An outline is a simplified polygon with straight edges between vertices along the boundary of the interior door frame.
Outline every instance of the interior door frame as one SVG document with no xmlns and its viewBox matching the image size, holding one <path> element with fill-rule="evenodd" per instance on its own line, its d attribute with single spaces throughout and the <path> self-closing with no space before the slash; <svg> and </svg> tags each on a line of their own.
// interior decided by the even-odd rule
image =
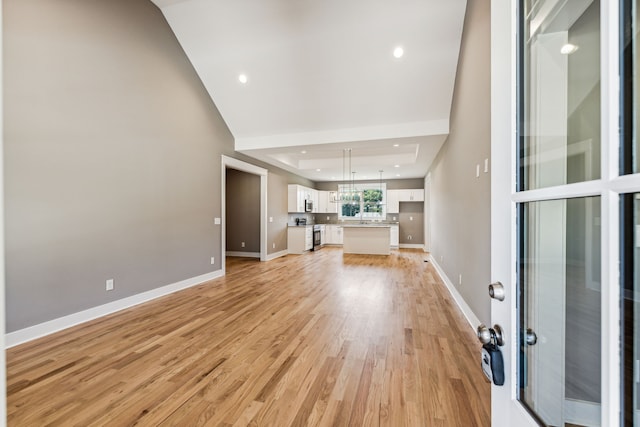
<svg viewBox="0 0 640 427">
<path fill-rule="evenodd" d="M 223 155 L 221 155 L 221 247 L 221 270 L 224 275 L 226 272 L 226 192 L 226 169 L 230 168 L 260 176 L 260 261 L 267 261 L 267 226 L 268 222 L 267 217 L 267 199 L 268 177 L 268 170 L 237 159 Z"/>
<path fill-rule="evenodd" d="M 503 387 L 492 385 L 492 426 L 497 427 L 514 425 L 533 426 L 538 424 L 518 400 L 517 367 L 518 334 L 516 250 L 517 246 L 516 209 L 518 203 L 574 197 L 601 196 L 601 275 L 602 288 L 601 333 L 602 365 L 601 373 L 602 395 L 600 418 L 603 426 L 619 426 L 620 408 L 620 311 L 619 307 L 620 295 L 619 272 L 617 266 L 620 260 L 619 244 L 620 238 L 619 203 L 620 193 L 640 191 L 640 175 L 619 176 L 619 84 L 619 8 L 616 0 L 601 0 L 601 166 L 601 179 L 597 180 L 516 193 L 517 164 L 516 159 L 518 64 L 517 54 L 518 0 L 491 0 L 491 125 L 492 129 L 491 156 L 492 165 L 491 186 L 492 209 L 491 222 L 491 281 L 500 281 L 505 285 L 506 297 L 504 301 L 491 300 L 492 324 L 499 323 L 505 329 L 506 343 L 504 348 L 506 381 Z"/>
</svg>

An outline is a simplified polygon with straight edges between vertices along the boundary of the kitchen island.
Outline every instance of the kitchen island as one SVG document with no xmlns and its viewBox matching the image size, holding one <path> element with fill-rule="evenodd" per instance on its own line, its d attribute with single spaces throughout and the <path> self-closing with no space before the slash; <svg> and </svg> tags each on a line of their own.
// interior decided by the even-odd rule
<svg viewBox="0 0 640 427">
<path fill-rule="evenodd" d="M 359 254 L 390 255 L 390 230 L 391 226 L 387 224 L 345 224 L 343 227 L 343 253 Z"/>
</svg>

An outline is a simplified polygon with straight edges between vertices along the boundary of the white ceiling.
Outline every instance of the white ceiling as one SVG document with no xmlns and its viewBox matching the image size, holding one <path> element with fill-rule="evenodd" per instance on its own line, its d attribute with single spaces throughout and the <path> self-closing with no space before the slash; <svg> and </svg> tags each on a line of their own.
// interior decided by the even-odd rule
<svg viewBox="0 0 640 427">
<path fill-rule="evenodd" d="M 449 132 L 449 118 L 466 4 L 466 0 L 152 0 L 162 11 L 234 136 L 236 150 L 315 181 L 341 180 L 343 176 L 343 148 L 351 148 L 356 179 L 378 178 L 381 169 L 385 179 L 423 177 Z M 391 54 L 396 46 L 402 46 L 406 54 L 398 60 Z M 247 74 L 248 84 L 239 83 L 238 75 Z"/>
</svg>

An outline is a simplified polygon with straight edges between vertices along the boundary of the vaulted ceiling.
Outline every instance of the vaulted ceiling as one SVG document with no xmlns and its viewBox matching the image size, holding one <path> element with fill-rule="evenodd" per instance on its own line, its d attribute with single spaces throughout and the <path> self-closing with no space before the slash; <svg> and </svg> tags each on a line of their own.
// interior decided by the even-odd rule
<svg viewBox="0 0 640 427">
<path fill-rule="evenodd" d="M 342 180 L 345 170 L 343 163 L 345 148 L 351 148 L 354 179 L 378 179 L 382 170 L 384 179 L 423 177 L 449 132 L 449 119 L 466 5 L 466 0 L 152 0 L 162 11 L 234 137 L 236 150 L 315 181 Z M 405 53 L 397 59 L 393 53 L 400 46 Z"/>
</svg>

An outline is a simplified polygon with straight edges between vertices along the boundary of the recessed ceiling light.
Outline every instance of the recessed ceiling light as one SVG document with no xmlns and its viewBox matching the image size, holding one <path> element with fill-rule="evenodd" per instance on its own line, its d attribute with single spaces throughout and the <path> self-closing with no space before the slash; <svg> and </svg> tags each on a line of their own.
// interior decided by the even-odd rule
<svg viewBox="0 0 640 427">
<path fill-rule="evenodd" d="M 248 82 L 248 78 L 246 74 L 240 74 L 238 77 L 239 82 L 243 84 L 246 84 Z"/>
<path fill-rule="evenodd" d="M 320 172 L 322 170 L 318 168 L 317 170 L 316 168 L 316 172 Z"/>
<path fill-rule="evenodd" d="M 400 177 L 401 175 L 400 174 L 396 174 L 396 177 Z"/>
<path fill-rule="evenodd" d="M 563 45 L 560 50 L 561 54 L 568 55 L 573 53 L 577 51 L 579 46 L 568 43 L 564 45 Z"/>
<path fill-rule="evenodd" d="M 396 168 L 399 168 L 400 166 L 401 165 L 397 164 L 393 166 Z"/>
<path fill-rule="evenodd" d="M 302 150 L 301 153 L 301 154 L 305 154 L 308 152 L 306 150 Z"/>
<path fill-rule="evenodd" d="M 399 144 L 395 144 L 392 146 L 396 147 L 399 147 Z"/>
<path fill-rule="evenodd" d="M 399 46 L 395 48 L 393 52 L 393 56 L 398 59 L 402 57 L 404 54 L 404 49 L 400 46 Z"/>
</svg>

